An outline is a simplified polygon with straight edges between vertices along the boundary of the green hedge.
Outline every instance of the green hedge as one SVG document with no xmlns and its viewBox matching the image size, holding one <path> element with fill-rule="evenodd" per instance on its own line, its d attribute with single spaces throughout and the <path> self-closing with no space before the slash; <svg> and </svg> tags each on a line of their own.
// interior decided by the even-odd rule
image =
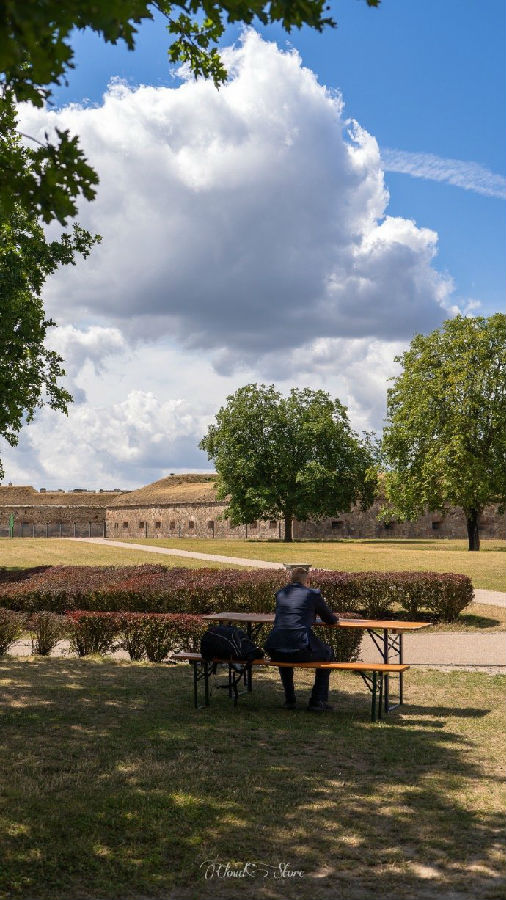
<svg viewBox="0 0 506 900">
<path fill-rule="evenodd" d="M 232 610 L 257 612 L 274 610 L 274 594 L 286 580 L 286 572 L 273 570 L 198 569 L 170 568 L 153 565 L 122 567 L 44 567 L 7 574 L 0 586 L 0 606 L 24 612 L 46 611 L 62 613 L 68 610 L 148 612 L 199 614 Z M 396 603 L 411 617 L 431 616 L 450 623 L 473 599 L 472 581 L 465 575 L 424 572 L 361 572 L 355 573 L 315 570 L 311 574 L 311 585 L 320 588 L 329 605 L 339 614 L 350 612 L 372 618 L 388 616 Z"/>
<path fill-rule="evenodd" d="M 154 662 L 161 662 L 172 652 L 180 650 L 198 650 L 201 636 L 207 629 L 208 623 L 199 616 L 180 614 L 140 613 L 117 613 L 74 611 L 68 613 L 68 625 L 71 642 L 71 649 L 80 656 L 96 653 L 102 654 L 122 649 L 127 651 L 131 659 L 138 660 L 147 659 Z"/>
<path fill-rule="evenodd" d="M 154 662 L 161 662 L 172 653 L 180 650 L 199 651 L 200 639 L 209 626 L 210 622 L 197 615 L 162 613 L 134 613 L 74 611 L 68 613 L 68 632 L 71 642 L 71 649 L 80 656 L 99 653 L 104 654 L 120 649 L 127 650 L 131 659 L 140 660 L 147 659 Z M 318 629 L 324 641 L 333 647 L 337 661 L 348 661 L 356 659 L 363 634 L 362 630 L 342 630 L 318 625 Z M 271 627 L 267 623 L 255 637 L 255 644 L 262 646 Z M 353 614 L 345 613 L 344 617 L 353 618 Z"/>
</svg>

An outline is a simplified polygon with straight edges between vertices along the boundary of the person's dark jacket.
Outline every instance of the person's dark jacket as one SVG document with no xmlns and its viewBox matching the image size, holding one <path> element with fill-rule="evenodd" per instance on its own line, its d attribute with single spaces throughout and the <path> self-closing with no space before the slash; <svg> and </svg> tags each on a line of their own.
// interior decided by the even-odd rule
<svg viewBox="0 0 506 900">
<path fill-rule="evenodd" d="M 328 624 L 337 624 L 338 618 L 330 609 L 323 598 L 319 590 L 306 587 L 299 582 L 289 584 L 276 593 L 276 605 L 274 626 L 270 633 L 264 646 L 267 652 L 273 651 L 291 653 L 303 650 L 317 651 L 321 647 L 321 643 L 312 630 L 312 626 L 317 616 L 324 622 Z"/>
</svg>

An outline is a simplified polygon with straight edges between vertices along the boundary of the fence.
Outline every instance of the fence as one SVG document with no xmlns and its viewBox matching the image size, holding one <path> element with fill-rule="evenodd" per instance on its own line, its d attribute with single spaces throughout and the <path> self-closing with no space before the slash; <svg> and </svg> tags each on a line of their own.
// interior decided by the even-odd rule
<svg viewBox="0 0 506 900">
<path fill-rule="evenodd" d="M 106 537 L 106 522 L 61 522 L 41 523 L 19 522 L 14 523 L 11 536 L 19 538 L 56 538 L 89 537 Z M 10 537 L 10 530 L 8 524 L 3 523 L 0 527 L 0 537 Z"/>
</svg>

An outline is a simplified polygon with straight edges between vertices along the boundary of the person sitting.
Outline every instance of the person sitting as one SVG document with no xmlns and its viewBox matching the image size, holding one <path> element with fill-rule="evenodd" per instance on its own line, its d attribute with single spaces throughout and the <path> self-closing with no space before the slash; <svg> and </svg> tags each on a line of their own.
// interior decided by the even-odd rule
<svg viewBox="0 0 506 900">
<path fill-rule="evenodd" d="M 323 643 L 314 633 L 311 627 L 317 615 L 327 624 L 338 624 L 338 618 L 328 607 L 319 590 L 309 588 L 309 572 L 303 568 L 293 568 L 290 582 L 276 593 L 276 605 L 274 625 L 265 642 L 265 649 L 273 661 L 284 662 L 329 661 L 333 660 L 333 652 L 331 647 Z M 314 685 L 307 709 L 310 711 L 323 712 L 332 708 L 328 703 L 329 682 L 330 670 L 316 668 Z M 296 709 L 296 698 L 293 680 L 293 667 L 278 667 L 285 694 L 285 708 Z"/>
</svg>

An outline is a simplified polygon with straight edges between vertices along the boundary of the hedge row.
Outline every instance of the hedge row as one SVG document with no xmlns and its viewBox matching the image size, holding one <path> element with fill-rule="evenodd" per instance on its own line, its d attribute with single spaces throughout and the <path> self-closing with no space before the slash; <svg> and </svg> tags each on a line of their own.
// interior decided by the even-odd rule
<svg viewBox="0 0 506 900">
<path fill-rule="evenodd" d="M 0 608 L 0 656 L 6 653 L 8 649 L 15 641 L 19 640 L 23 633 L 28 631 L 30 635 L 32 644 L 32 653 L 43 655 L 48 655 L 59 640 L 68 637 L 68 621 L 66 616 L 44 611 L 26 614 L 7 609 Z"/>
<path fill-rule="evenodd" d="M 26 629 L 30 632 L 32 639 L 32 653 L 48 655 L 61 638 L 70 639 L 70 649 L 80 656 L 92 654 L 105 654 L 119 649 L 126 650 L 133 661 L 147 659 L 153 662 L 161 662 L 171 653 L 180 650 L 198 650 L 201 636 L 209 626 L 209 622 L 200 616 L 183 614 L 73 611 L 64 616 L 50 612 L 40 612 L 30 615 L 7 609 L 0 609 L 0 655 L 4 654 Z M 326 628 L 324 640 L 333 646 L 335 658 L 341 662 L 356 659 L 362 636 L 362 630 L 350 631 Z M 270 627 L 266 624 L 256 638 L 256 643 L 262 647 Z"/>
<path fill-rule="evenodd" d="M 286 580 L 286 572 L 273 570 L 198 569 L 168 568 L 158 565 L 120 567 L 41 567 L 0 576 L 0 606 L 24 612 L 47 611 L 62 613 L 68 610 L 149 612 L 201 614 L 228 610 L 257 612 L 274 610 L 274 593 Z M 472 583 L 468 576 L 427 572 L 363 572 L 355 573 L 315 570 L 311 572 L 312 586 L 320 588 L 330 606 L 338 613 L 350 612 L 372 618 L 387 616 L 396 604 L 412 618 L 425 614 L 444 621 L 453 621 L 473 599 Z"/>
</svg>

